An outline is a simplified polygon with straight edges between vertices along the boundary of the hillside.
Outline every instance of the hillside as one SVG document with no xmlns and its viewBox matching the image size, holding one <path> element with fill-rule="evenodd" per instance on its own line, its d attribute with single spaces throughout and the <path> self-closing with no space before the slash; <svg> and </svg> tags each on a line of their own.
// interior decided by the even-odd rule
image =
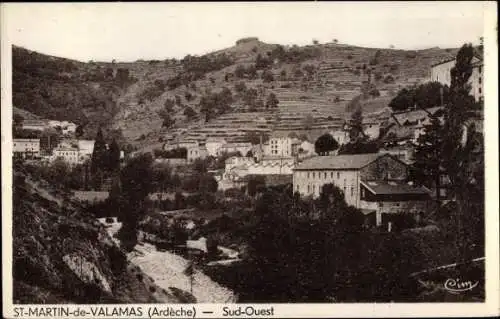
<svg viewBox="0 0 500 319">
<path fill-rule="evenodd" d="M 315 135 L 340 126 L 346 116 L 346 105 L 354 97 L 364 93 L 367 98 L 362 103 L 365 114 L 384 108 L 399 88 L 427 80 L 431 64 L 456 54 L 457 49 L 434 48 L 415 51 L 369 48 L 333 43 L 285 47 L 280 45 L 263 43 L 256 38 L 246 38 L 238 41 L 234 46 L 199 57 L 187 55 L 183 60 L 170 59 L 164 60 L 106 63 L 84 63 L 46 56 L 14 47 L 14 105 L 40 116 L 70 119 L 98 123 L 122 133 L 126 141 L 139 147 L 159 145 L 166 133 L 175 133 L 194 139 L 205 136 L 237 137 L 247 131 L 265 131 L 276 130 L 293 131 L 306 128 L 306 132 Z M 265 107 L 272 92 L 279 101 L 278 107 Z M 209 112 L 211 118 L 205 123 L 205 116 L 199 113 L 202 109 Z M 165 117 L 172 126 L 162 127 Z M 125 82 L 118 74 L 127 73 Z"/>
<path fill-rule="evenodd" d="M 71 200 L 68 193 L 57 188 L 38 178 L 23 166 L 16 165 L 14 171 L 13 196 L 13 286 L 14 303 L 157 303 L 161 302 L 172 303 L 179 302 L 174 296 L 158 287 L 151 278 L 145 275 L 140 268 L 128 262 L 123 252 L 116 246 L 104 227 L 92 216 L 84 212 L 77 202 Z"/>
</svg>

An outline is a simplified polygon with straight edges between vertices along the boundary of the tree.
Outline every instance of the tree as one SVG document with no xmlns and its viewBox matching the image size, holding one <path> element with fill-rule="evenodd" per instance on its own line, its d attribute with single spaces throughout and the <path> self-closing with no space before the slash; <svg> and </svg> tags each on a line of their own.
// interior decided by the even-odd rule
<svg viewBox="0 0 500 319">
<path fill-rule="evenodd" d="M 244 78 L 246 73 L 245 67 L 243 65 L 239 64 L 236 68 L 234 73 L 236 77 L 240 78 Z"/>
<path fill-rule="evenodd" d="M 108 166 L 110 171 L 114 172 L 119 171 L 120 167 L 120 151 L 121 153 L 119 146 L 116 141 L 116 140 L 113 139 L 112 143 L 110 145 L 108 153 Z"/>
<path fill-rule="evenodd" d="M 276 96 L 272 91 L 268 96 L 267 98 L 266 105 L 267 108 L 277 108 L 279 103 L 279 101 Z"/>
<path fill-rule="evenodd" d="M 75 130 L 75 136 L 78 138 L 82 137 L 84 134 L 84 125 L 78 125 Z"/>
<path fill-rule="evenodd" d="M 437 106 L 441 106 L 449 103 L 449 94 L 450 96 L 449 87 L 438 82 L 427 82 L 416 87 L 404 88 L 398 92 L 398 94 L 390 101 L 389 106 L 395 111 L 405 111 L 415 107 L 423 109 Z"/>
<path fill-rule="evenodd" d="M 440 119 L 436 116 L 430 116 L 430 124 L 424 126 L 424 134 L 420 135 L 417 141 L 417 145 L 415 151 L 415 161 L 413 165 L 415 170 L 413 180 L 418 184 L 436 188 L 436 199 L 438 202 L 440 196 L 439 192 L 442 163 L 441 151 L 442 147 L 444 133 Z"/>
<path fill-rule="evenodd" d="M 457 54 L 455 66 L 451 70 L 450 102 L 445 109 L 445 117 L 443 146 L 441 155 L 444 168 L 450 180 L 450 190 L 452 198 L 456 201 L 457 241 L 457 252 L 459 261 L 463 261 L 469 257 L 473 243 L 470 242 L 470 230 L 466 230 L 467 225 L 464 221 L 484 218 L 484 210 L 478 209 L 481 205 L 470 190 L 477 189 L 479 193 L 484 193 L 484 185 L 477 183 L 484 170 L 483 153 L 480 149 L 482 145 L 482 136 L 475 131 L 473 120 L 475 113 L 474 108 L 475 102 L 473 97 L 469 94 L 470 88 L 468 81 L 472 73 L 472 61 L 474 54 L 474 50 L 471 44 L 464 44 Z"/>
<path fill-rule="evenodd" d="M 334 139 L 332 135 L 328 133 L 325 133 L 318 138 L 315 143 L 315 152 L 319 155 L 328 155 L 330 151 L 335 151 L 339 146 L 338 142 Z"/>
<path fill-rule="evenodd" d="M 269 70 L 264 70 L 261 76 L 261 79 L 262 77 L 264 83 L 274 82 L 274 77 L 273 73 Z"/>
<path fill-rule="evenodd" d="M 248 181 L 247 187 L 247 191 L 249 196 L 255 196 L 259 187 L 264 187 L 265 185 L 265 180 L 264 176 L 260 175 L 255 175 L 257 176 L 251 176 Z"/>
<path fill-rule="evenodd" d="M 20 129 L 22 128 L 23 120 L 24 122 L 24 117 L 19 114 L 14 114 L 13 117 L 13 125 L 15 130 Z"/>
<path fill-rule="evenodd" d="M 100 180 L 102 177 L 101 173 L 105 171 L 108 166 L 107 160 L 108 158 L 107 150 L 102 131 L 101 127 L 99 127 L 98 131 L 95 138 L 94 147 L 91 159 L 91 173 L 93 181 L 94 187 L 100 186 Z"/>
<path fill-rule="evenodd" d="M 190 119 L 194 118 L 197 114 L 192 108 L 188 106 L 189 107 L 186 107 L 184 111 L 184 115 L 189 119 Z"/>
<path fill-rule="evenodd" d="M 351 141 L 355 141 L 358 139 L 360 139 L 365 136 L 363 128 L 363 121 L 362 108 L 359 106 L 351 115 L 351 117 L 349 125 L 349 133 L 350 139 Z"/>
<path fill-rule="evenodd" d="M 128 250 L 132 249 L 137 241 L 137 229 L 140 218 L 145 212 L 145 200 L 148 194 L 152 191 L 153 179 L 151 166 L 154 161 L 150 153 L 145 153 L 131 159 L 122 170 L 120 176 L 123 197 L 127 202 L 128 211 L 122 215 L 122 220 L 123 224 L 119 234 L 120 239 L 125 242 L 124 248 Z"/>
</svg>

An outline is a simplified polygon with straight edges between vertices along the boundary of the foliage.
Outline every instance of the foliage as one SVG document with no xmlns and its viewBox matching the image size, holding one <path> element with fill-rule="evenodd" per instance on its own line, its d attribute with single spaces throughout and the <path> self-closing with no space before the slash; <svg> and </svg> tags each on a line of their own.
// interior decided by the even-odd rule
<svg viewBox="0 0 500 319">
<path fill-rule="evenodd" d="M 332 135 L 328 133 L 325 133 L 318 138 L 315 143 L 315 152 L 319 155 L 327 155 L 331 152 L 336 150 L 339 146 L 338 142 L 334 139 Z"/>
<path fill-rule="evenodd" d="M 416 106 L 418 108 L 428 108 L 448 104 L 450 100 L 450 91 L 448 87 L 438 82 L 427 82 L 429 83 L 422 84 L 417 87 L 405 88 L 399 91 L 397 95 L 390 101 L 389 106 L 395 111 L 404 111 L 412 108 Z M 442 93 L 443 103 L 441 103 L 441 89 Z"/>
<path fill-rule="evenodd" d="M 189 119 L 190 119 L 194 118 L 197 114 L 192 108 L 188 106 L 189 107 L 186 107 L 184 111 L 184 115 Z"/>
<path fill-rule="evenodd" d="M 158 158 L 174 159 L 175 158 L 186 159 L 187 157 L 187 149 L 184 147 L 178 147 L 180 148 L 176 148 L 169 150 L 165 150 L 155 149 L 153 152 L 155 157 Z"/>
<path fill-rule="evenodd" d="M 108 153 L 108 167 L 110 171 L 119 171 L 120 167 L 120 149 L 118 144 L 114 138 L 112 142 L 110 145 Z"/>
<path fill-rule="evenodd" d="M 258 175 L 254 176 L 251 176 L 248 181 L 247 187 L 247 191 L 249 196 L 255 196 L 258 190 L 263 187 L 265 186 L 265 180 L 264 176 Z"/>
<path fill-rule="evenodd" d="M 274 82 L 274 77 L 273 73 L 269 70 L 264 70 L 262 73 L 261 78 L 262 78 L 264 83 Z"/>
<path fill-rule="evenodd" d="M 373 153 L 377 153 L 379 149 L 379 144 L 375 141 L 368 140 L 367 138 L 363 138 L 361 139 L 360 139 L 355 142 L 351 142 L 341 145 L 341 146 L 338 151 L 338 155 L 359 154 Z"/>
<path fill-rule="evenodd" d="M 231 90 L 224 86 L 220 93 L 210 93 L 206 95 L 202 96 L 199 104 L 201 113 L 205 114 L 207 121 L 215 116 L 226 113 L 230 109 L 233 102 L 233 98 Z"/>
<path fill-rule="evenodd" d="M 277 108 L 279 103 L 279 101 L 275 94 L 272 91 L 268 96 L 266 102 L 266 108 Z"/>
</svg>

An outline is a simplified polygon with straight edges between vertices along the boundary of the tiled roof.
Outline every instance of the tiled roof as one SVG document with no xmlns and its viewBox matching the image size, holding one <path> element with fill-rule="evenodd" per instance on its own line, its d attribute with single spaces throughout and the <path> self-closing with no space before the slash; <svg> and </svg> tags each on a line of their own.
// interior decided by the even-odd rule
<svg viewBox="0 0 500 319">
<path fill-rule="evenodd" d="M 341 155 L 327 156 L 316 156 L 306 160 L 296 167 L 295 170 L 327 169 L 338 170 L 355 169 L 359 169 L 376 160 L 378 157 L 385 156 L 377 153 L 371 153 L 369 154 Z"/>
<path fill-rule="evenodd" d="M 421 109 L 404 112 L 394 113 L 392 114 L 393 118 L 397 121 L 399 125 L 404 125 L 405 122 L 415 122 L 419 120 L 423 120 L 429 117 L 429 113 L 434 114 L 438 111 L 444 108 L 442 107 L 433 107 L 431 108 L 425 109 Z"/>
<path fill-rule="evenodd" d="M 401 195 L 404 194 L 425 195 L 429 195 L 430 191 L 426 188 L 422 186 L 413 186 L 403 182 L 389 181 L 360 181 L 368 190 L 376 195 L 393 195 L 397 194 Z"/>
</svg>

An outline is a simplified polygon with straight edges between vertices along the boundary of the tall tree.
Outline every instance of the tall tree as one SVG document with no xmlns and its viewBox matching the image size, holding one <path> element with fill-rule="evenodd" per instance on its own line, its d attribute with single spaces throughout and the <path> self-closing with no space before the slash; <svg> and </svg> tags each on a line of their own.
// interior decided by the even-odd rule
<svg viewBox="0 0 500 319">
<path fill-rule="evenodd" d="M 94 147 L 91 160 L 91 164 L 90 168 L 92 184 L 94 189 L 99 189 L 102 184 L 104 174 L 102 173 L 106 170 L 108 157 L 106 146 L 101 128 L 99 128 L 96 137 L 94 144 Z"/>
<path fill-rule="evenodd" d="M 420 185 L 424 185 L 431 188 L 435 186 L 436 192 L 436 200 L 439 201 L 440 193 L 440 178 L 442 170 L 442 162 L 441 151 L 443 144 L 443 139 L 444 133 L 441 121 L 438 116 L 431 115 L 429 124 L 424 126 L 424 134 L 419 135 L 415 152 L 414 172 L 413 176 L 414 182 Z"/>
<path fill-rule="evenodd" d="M 456 63 L 451 72 L 450 102 L 446 107 L 445 116 L 443 148 L 442 155 L 444 168 L 450 180 L 450 189 L 452 198 L 456 201 L 457 205 L 456 209 L 458 258 L 462 260 L 468 258 L 469 247 L 467 247 L 467 234 L 464 221 L 468 216 L 465 214 L 471 214 L 475 211 L 471 205 L 474 200 L 470 195 L 469 188 L 474 187 L 475 175 L 475 170 L 482 168 L 482 164 L 477 165 L 475 153 L 480 144 L 472 119 L 475 115 L 474 108 L 474 98 L 469 94 L 470 86 L 468 82 L 472 72 L 473 48 L 471 44 L 464 44 L 457 54 Z M 478 212 L 479 215 L 485 212 Z"/>
<path fill-rule="evenodd" d="M 108 153 L 108 167 L 111 172 L 114 172 L 119 171 L 120 167 L 120 150 L 119 146 L 116 141 L 116 140 L 113 139 L 112 143 L 110 145 Z"/>
</svg>

